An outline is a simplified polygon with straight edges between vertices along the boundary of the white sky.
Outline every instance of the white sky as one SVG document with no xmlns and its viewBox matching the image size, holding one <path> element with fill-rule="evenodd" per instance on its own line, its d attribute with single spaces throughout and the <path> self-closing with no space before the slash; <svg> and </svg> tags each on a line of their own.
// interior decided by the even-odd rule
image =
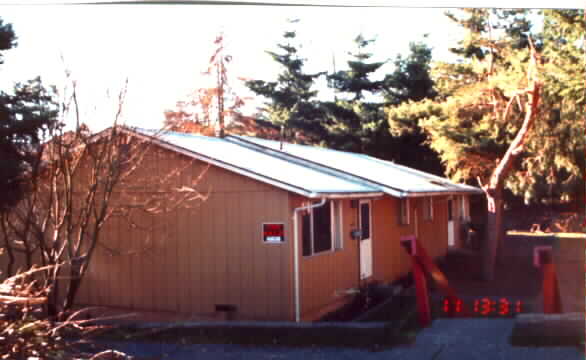
<svg viewBox="0 0 586 360">
<path fill-rule="evenodd" d="M 84 5 L 54 6 L 50 5 L 20 6 L 2 5 L 1 19 L 12 24 L 18 38 L 18 48 L 5 53 L 5 63 L 0 68 L 0 86 L 7 90 L 14 81 L 22 81 L 40 75 L 45 83 L 61 86 L 65 67 L 60 58 L 61 53 L 79 86 L 79 97 L 85 120 L 95 131 L 112 123 L 115 101 L 106 97 L 107 91 L 115 95 L 123 84 L 125 77 L 129 81 L 127 101 L 123 112 L 127 123 L 143 127 L 159 127 L 162 123 L 164 110 L 173 108 L 176 101 L 185 99 L 187 94 L 202 86 L 201 72 L 205 70 L 213 48 L 212 42 L 221 29 L 225 32 L 227 51 L 234 58 L 229 69 L 230 75 L 258 79 L 273 80 L 279 69 L 264 50 L 275 50 L 287 26 L 286 18 L 301 18 L 297 27 L 298 39 L 304 44 L 301 53 L 311 61 L 307 65 L 306 71 L 323 71 L 332 69 L 332 52 L 336 55 L 336 70 L 344 69 L 346 52 L 352 50 L 352 40 L 360 31 L 367 37 L 377 37 L 376 45 L 370 48 L 377 60 L 392 59 L 399 53 L 407 54 L 409 42 L 423 39 L 424 34 L 430 34 L 427 41 L 434 49 L 434 59 L 446 58 L 448 46 L 454 45 L 460 35 L 443 14 L 446 8 L 346 8 L 192 5 L 122 5 L 98 6 Z M 507 2 L 512 6 L 525 6 L 517 0 Z M 240 88 L 240 93 L 247 96 L 245 89 Z"/>
</svg>

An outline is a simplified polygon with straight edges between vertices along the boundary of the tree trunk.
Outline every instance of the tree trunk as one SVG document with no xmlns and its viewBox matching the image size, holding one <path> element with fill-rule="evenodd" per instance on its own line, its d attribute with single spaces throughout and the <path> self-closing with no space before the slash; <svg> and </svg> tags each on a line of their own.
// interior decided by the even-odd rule
<svg viewBox="0 0 586 360">
<path fill-rule="evenodd" d="M 491 191 L 486 193 L 487 201 L 487 225 L 485 231 L 485 239 L 483 246 L 482 278 L 487 281 L 493 280 L 497 259 L 503 244 L 502 220 L 503 214 L 503 210 L 502 189 L 495 189 L 494 193 Z"/>
<path fill-rule="evenodd" d="M 530 86 L 523 93 L 528 95 L 528 101 L 526 105 L 525 116 L 521 127 L 503 157 L 498 163 L 490 177 L 489 182 L 484 186 L 478 177 L 480 185 L 485 193 L 487 200 L 487 224 L 485 237 L 485 241 L 483 247 L 482 276 L 484 280 L 489 281 L 493 280 L 497 257 L 499 257 L 499 245 L 502 245 L 504 234 L 502 221 L 503 207 L 503 194 L 504 183 L 511 171 L 516 158 L 523 150 L 538 113 L 538 108 L 540 97 L 541 82 L 537 80 L 535 76 L 537 62 L 534 50 L 532 53 L 532 61 L 527 76 L 530 81 Z M 515 95 L 510 98 L 502 118 L 506 121 L 508 113 L 515 98 L 521 95 Z"/>
</svg>

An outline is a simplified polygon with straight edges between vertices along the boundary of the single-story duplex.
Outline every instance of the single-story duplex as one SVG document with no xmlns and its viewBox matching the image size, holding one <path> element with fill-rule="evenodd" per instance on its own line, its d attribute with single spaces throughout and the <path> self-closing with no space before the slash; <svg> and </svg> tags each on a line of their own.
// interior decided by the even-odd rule
<svg viewBox="0 0 586 360">
<path fill-rule="evenodd" d="M 137 251 L 134 255 L 114 256 L 111 249 L 127 250 L 139 243 L 138 234 L 122 222 L 112 221 L 105 227 L 102 237 L 107 247 L 97 247 L 78 296 L 78 304 L 111 306 L 150 311 L 169 311 L 194 315 L 209 315 L 227 308 L 233 309 L 235 319 L 311 321 L 344 304 L 352 290 L 370 281 L 392 282 L 411 271 L 411 263 L 399 240 L 401 236 L 415 234 L 433 258 L 445 256 L 449 246 L 461 246 L 460 223 L 470 219 L 469 197 L 483 192 L 477 188 L 452 182 L 447 179 L 361 154 L 241 136 L 210 137 L 192 134 L 168 132 L 154 138 L 150 130 L 133 128 L 125 130 L 128 135 L 152 141 L 155 145 L 137 176 L 145 176 L 185 165 L 193 167 L 184 180 L 189 184 L 205 167 L 209 167 L 199 184 L 203 191 L 209 188 L 209 197 L 198 208 L 179 210 L 149 219 L 161 230 L 152 233 L 148 251 Z"/>
</svg>

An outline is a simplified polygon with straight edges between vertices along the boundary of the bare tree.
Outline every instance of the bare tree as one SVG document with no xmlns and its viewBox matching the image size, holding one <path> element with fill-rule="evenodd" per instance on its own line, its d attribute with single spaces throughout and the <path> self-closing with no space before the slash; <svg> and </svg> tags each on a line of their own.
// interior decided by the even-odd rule
<svg viewBox="0 0 586 360">
<path fill-rule="evenodd" d="M 50 315 L 55 316 L 71 308 L 97 246 L 104 246 L 100 240 L 103 228 L 112 217 L 118 216 L 128 222 L 132 229 L 150 234 L 154 229 L 137 226 L 135 216 L 154 216 L 181 208 L 193 207 L 206 199 L 206 195 L 199 192 L 196 186 L 205 171 L 188 183 L 182 182 L 184 172 L 191 169 L 191 162 L 163 175 L 151 174 L 147 177 L 137 177 L 146 156 L 155 152 L 154 140 L 165 131 L 153 132 L 151 136 L 140 136 L 130 128 L 119 124 L 126 93 L 126 85 L 119 94 L 117 109 L 111 127 L 96 134 L 91 132 L 81 119 L 75 82 L 71 81 L 70 95 L 63 105 L 64 114 L 73 114 L 76 125 L 73 130 L 65 131 L 63 126 L 57 126 L 48 130 L 46 135 L 48 140 L 36 150 L 36 159 L 28 174 L 28 192 L 20 203 L 12 210 L 0 215 L 0 236 L 7 260 L 4 266 L 4 276 L 10 276 L 18 270 L 16 266 L 30 268 L 36 264 L 43 266 L 51 265 L 42 274 L 39 285 L 49 289 L 47 296 L 47 308 Z M 132 189 L 150 189 L 148 198 Z M 148 236 L 145 236 L 144 250 L 148 250 Z"/>
<path fill-rule="evenodd" d="M 201 133 L 207 135 L 213 135 L 218 129 L 220 138 L 224 136 L 225 124 L 225 118 L 230 115 L 231 119 L 226 125 L 235 125 L 242 117 L 239 110 L 245 103 L 243 98 L 239 97 L 229 82 L 228 65 L 232 60 L 232 56 L 226 53 L 225 48 L 224 36 L 221 32 L 214 41 L 214 51 L 209 61 L 207 70 L 202 73 L 215 83 L 211 86 L 197 89 L 190 96 L 188 101 L 178 101 L 175 110 L 169 110 L 165 112 L 166 124 L 174 131 Z"/>
</svg>

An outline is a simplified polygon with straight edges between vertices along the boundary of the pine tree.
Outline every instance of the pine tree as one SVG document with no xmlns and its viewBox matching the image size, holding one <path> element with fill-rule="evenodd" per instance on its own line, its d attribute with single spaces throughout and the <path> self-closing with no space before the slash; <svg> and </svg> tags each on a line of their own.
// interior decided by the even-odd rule
<svg viewBox="0 0 586 360">
<path fill-rule="evenodd" d="M 366 96 L 373 97 L 381 94 L 384 89 L 384 82 L 371 80 L 372 75 L 386 62 L 368 62 L 372 55 L 365 50 L 375 39 L 365 39 L 361 33 L 354 40 L 356 47 L 356 53 L 348 52 L 353 58 L 347 63 L 348 70 L 338 71 L 327 76 L 328 84 L 335 92 L 335 101 L 322 101 L 322 106 L 325 110 L 328 119 L 327 124 L 328 135 L 325 141 L 326 145 L 335 149 L 365 153 L 376 156 L 381 157 L 381 142 L 389 139 L 380 139 L 380 134 L 385 134 L 384 128 L 386 124 L 382 110 L 382 102 L 375 102 L 371 99 L 367 100 Z"/>
<path fill-rule="evenodd" d="M 246 86 L 256 94 L 265 97 L 268 101 L 262 111 L 262 115 L 257 120 L 260 127 L 267 127 L 277 130 L 283 129 L 286 139 L 298 134 L 297 139 L 305 139 L 305 142 L 318 143 L 326 136 L 327 132 L 324 127 L 324 114 L 316 99 L 317 91 L 312 89 L 314 82 L 324 73 L 308 74 L 302 71 L 306 60 L 299 55 L 298 50 L 299 45 L 295 45 L 296 31 L 286 31 L 283 36 L 285 42 L 277 45 L 281 52 L 266 51 L 283 69 L 276 81 L 251 80 L 246 82 Z M 289 21 L 294 24 L 297 21 Z"/>
<path fill-rule="evenodd" d="M 404 57 L 400 55 L 394 60 L 395 70 L 385 77 L 385 98 L 388 106 L 396 106 L 403 103 L 420 101 L 426 99 L 434 99 L 437 95 L 434 82 L 431 78 L 430 69 L 432 58 L 432 51 L 424 42 L 411 42 L 410 47 L 410 52 L 408 56 Z M 390 145 L 392 152 L 392 159 L 398 163 L 444 177 L 445 170 L 436 152 L 429 147 L 428 138 L 424 131 L 414 122 L 406 124 L 407 128 L 396 132 L 396 124 L 386 122 L 387 130 L 394 136 Z"/>
<path fill-rule="evenodd" d="M 28 172 L 34 162 L 40 160 L 36 153 L 38 146 L 43 140 L 43 131 L 51 127 L 58 126 L 57 116 L 58 110 L 55 100 L 56 89 L 43 87 L 40 77 L 23 83 L 18 83 L 10 93 L 0 91 L 0 170 L 0 211 L 4 211 L 15 205 L 22 197 L 27 188 Z M 4 23 L 0 18 L 0 51 L 9 50 L 16 46 L 16 37 L 11 25 Z M 0 53 L 0 64 L 3 64 L 3 57 Z"/>
</svg>

